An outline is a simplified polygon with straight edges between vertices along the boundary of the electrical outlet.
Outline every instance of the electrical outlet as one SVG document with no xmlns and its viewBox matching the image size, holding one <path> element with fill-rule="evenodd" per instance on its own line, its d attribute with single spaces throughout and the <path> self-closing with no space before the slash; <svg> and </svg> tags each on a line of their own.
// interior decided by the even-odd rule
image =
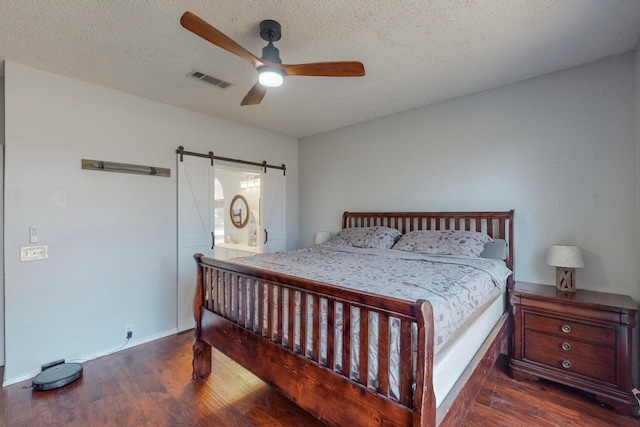
<svg viewBox="0 0 640 427">
<path fill-rule="evenodd" d="M 38 246 L 20 247 L 20 261 L 30 261 L 37 260 L 48 259 L 48 248 L 45 244 L 44 246 Z"/>
<path fill-rule="evenodd" d="M 126 326 L 125 324 L 125 328 L 126 338 L 128 339 L 132 338 L 133 332 L 133 325 L 131 324 L 127 324 Z"/>
</svg>

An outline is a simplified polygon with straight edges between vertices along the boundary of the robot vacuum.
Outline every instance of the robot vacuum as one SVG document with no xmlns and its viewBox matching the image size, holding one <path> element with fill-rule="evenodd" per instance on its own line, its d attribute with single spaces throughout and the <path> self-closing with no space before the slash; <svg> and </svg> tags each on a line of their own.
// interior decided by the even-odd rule
<svg viewBox="0 0 640 427">
<path fill-rule="evenodd" d="M 83 368 L 81 364 L 77 363 L 64 363 L 64 359 L 42 366 L 42 372 L 33 379 L 32 385 L 34 390 L 43 391 L 54 389 L 64 386 L 76 380 L 82 376 Z"/>
</svg>

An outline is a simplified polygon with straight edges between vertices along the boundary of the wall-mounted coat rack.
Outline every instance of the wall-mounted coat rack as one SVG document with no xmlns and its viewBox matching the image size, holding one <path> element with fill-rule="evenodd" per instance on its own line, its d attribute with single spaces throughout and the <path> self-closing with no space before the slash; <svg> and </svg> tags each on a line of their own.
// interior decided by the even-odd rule
<svg viewBox="0 0 640 427">
<path fill-rule="evenodd" d="M 150 175 L 155 176 L 170 177 L 170 169 L 150 166 L 139 165 L 120 163 L 86 159 L 82 159 L 82 169 L 101 171 L 115 172 L 137 174 Z"/>
</svg>

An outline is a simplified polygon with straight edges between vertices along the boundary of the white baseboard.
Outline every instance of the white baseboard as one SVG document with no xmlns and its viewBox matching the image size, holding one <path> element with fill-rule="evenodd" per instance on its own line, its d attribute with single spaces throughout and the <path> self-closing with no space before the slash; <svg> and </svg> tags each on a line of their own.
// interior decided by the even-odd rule
<svg viewBox="0 0 640 427">
<path fill-rule="evenodd" d="M 136 340 L 130 340 L 126 345 L 119 348 L 106 350 L 99 353 L 77 357 L 70 359 L 64 359 L 68 363 L 82 363 L 100 358 L 146 343 L 178 333 L 177 328 L 172 328 L 172 329 L 155 334 Z M 11 378 L 5 378 L 2 385 L 4 387 L 31 379 L 40 373 L 42 371 L 40 370 L 28 372 Z"/>
</svg>

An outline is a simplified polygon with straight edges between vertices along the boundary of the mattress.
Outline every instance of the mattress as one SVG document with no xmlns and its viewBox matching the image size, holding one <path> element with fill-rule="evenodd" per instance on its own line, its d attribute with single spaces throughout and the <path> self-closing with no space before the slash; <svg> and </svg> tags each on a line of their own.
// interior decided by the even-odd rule
<svg viewBox="0 0 640 427">
<path fill-rule="evenodd" d="M 505 311 L 505 291 L 501 293 L 482 309 L 473 320 L 467 323 L 449 343 L 446 348 L 437 354 L 434 359 L 433 387 L 436 400 L 436 408 L 439 408 L 486 339 Z"/>
</svg>

